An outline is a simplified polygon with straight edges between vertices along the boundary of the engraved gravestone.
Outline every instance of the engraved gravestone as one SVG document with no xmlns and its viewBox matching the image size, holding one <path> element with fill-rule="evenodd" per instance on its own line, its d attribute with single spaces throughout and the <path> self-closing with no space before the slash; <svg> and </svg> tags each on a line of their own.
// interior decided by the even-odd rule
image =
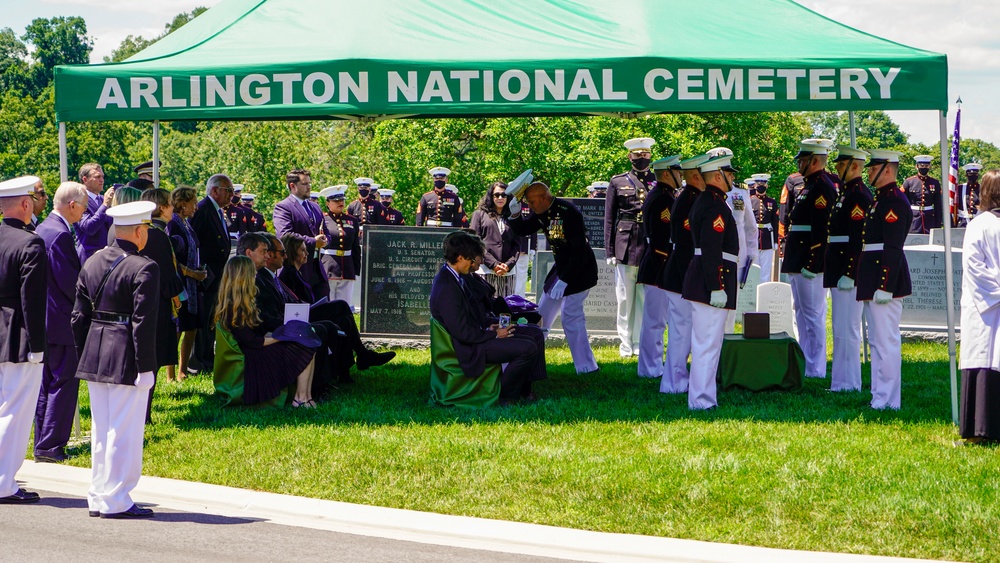
<svg viewBox="0 0 1000 563">
<path fill-rule="evenodd" d="M 434 276 L 443 263 L 442 243 L 446 235 L 455 230 L 450 228 L 369 225 L 364 229 L 362 261 L 361 332 L 370 335 L 425 336 L 429 334 L 429 295 Z"/>
<path fill-rule="evenodd" d="M 900 324 L 902 327 L 938 330 L 947 330 L 945 261 L 944 250 L 940 247 L 906 247 L 904 250 L 911 278 L 912 294 L 904 299 Z M 962 253 L 960 249 L 952 249 L 953 290 L 953 308 L 956 327 L 960 326 L 960 304 L 963 273 L 962 266 Z"/>
<path fill-rule="evenodd" d="M 757 312 L 765 312 L 770 314 L 770 333 L 785 332 L 797 339 L 798 335 L 795 329 L 792 306 L 792 294 L 790 285 L 782 282 L 768 282 L 757 286 Z"/>
<path fill-rule="evenodd" d="M 756 312 L 757 294 L 757 288 L 759 284 L 760 276 L 760 267 L 754 263 L 750 269 L 746 282 L 742 288 L 738 289 L 737 295 L 736 312 L 736 322 L 742 324 L 743 320 L 743 312 Z"/>
<path fill-rule="evenodd" d="M 599 198 L 567 198 L 567 200 L 577 207 L 583 216 L 585 228 L 592 248 L 604 248 L 604 228 L 605 206 L 605 199 Z"/>
<path fill-rule="evenodd" d="M 588 332 L 615 332 L 617 319 L 617 300 L 615 294 L 615 268 L 606 263 L 604 249 L 593 249 L 598 268 L 598 281 L 596 286 L 590 289 L 588 296 L 584 303 L 584 310 Z M 539 276 L 533 278 L 533 287 L 539 292 L 547 275 L 554 263 L 554 258 L 551 251 L 538 251 L 532 272 L 539 272 Z M 552 326 L 552 330 L 561 329 L 561 315 Z M 536 302 L 542 296 L 536 295 Z"/>
<path fill-rule="evenodd" d="M 951 231 L 951 243 L 953 248 L 960 249 L 962 248 L 966 229 L 962 228 L 953 228 Z M 929 244 L 944 246 L 944 229 L 931 229 L 929 237 L 930 241 Z"/>
<path fill-rule="evenodd" d="M 930 244 L 930 234 L 912 233 L 908 234 L 904 243 L 904 246 L 912 246 L 925 245 Z"/>
</svg>

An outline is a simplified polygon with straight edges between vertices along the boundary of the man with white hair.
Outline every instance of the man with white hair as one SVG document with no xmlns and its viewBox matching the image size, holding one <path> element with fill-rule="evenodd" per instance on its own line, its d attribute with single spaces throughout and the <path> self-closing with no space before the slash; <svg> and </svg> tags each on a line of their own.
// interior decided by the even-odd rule
<svg viewBox="0 0 1000 563">
<path fill-rule="evenodd" d="M 46 335 L 47 351 L 35 413 L 34 460 L 41 462 L 58 462 L 67 459 L 65 447 L 70 437 L 77 406 L 79 383 L 76 377 L 78 355 L 72 330 L 70 314 L 75 302 L 76 291 L 75 286 L 84 260 L 77 247 L 75 223 L 79 221 L 87 207 L 88 196 L 86 186 L 75 182 L 63 182 L 55 192 L 52 211 L 36 230 L 46 246 L 48 270 L 47 277 Z"/>
<path fill-rule="evenodd" d="M 18 486 L 15 477 L 23 462 L 31 427 L 32 410 L 36 403 L 42 375 L 45 350 L 45 312 L 47 264 L 43 240 L 30 229 L 35 184 L 39 179 L 33 175 L 0 182 L 0 211 L 3 217 L 0 227 L 0 504 L 21 504 L 39 502 L 38 493 L 25 491 Z"/>
<path fill-rule="evenodd" d="M 203 313 L 204 328 L 200 329 L 193 356 L 195 367 L 205 372 L 210 372 L 214 367 L 214 351 L 215 331 L 214 326 L 210 326 L 210 317 L 214 310 L 224 266 L 229 258 L 232 247 L 225 214 L 225 207 L 229 205 L 234 191 L 232 181 L 224 174 L 214 174 L 206 181 L 206 197 L 200 201 L 190 223 L 198 237 L 200 258 L 209 270 L 212 280 L 205 288 L 203 307 L 198 307 Z"/>
</svg>

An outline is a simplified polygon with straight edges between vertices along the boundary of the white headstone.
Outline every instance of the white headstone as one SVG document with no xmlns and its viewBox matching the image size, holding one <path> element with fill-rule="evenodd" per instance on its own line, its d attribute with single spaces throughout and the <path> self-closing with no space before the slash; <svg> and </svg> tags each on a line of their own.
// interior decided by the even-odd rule
<svg viewBox="0 0 1000 563">
<path fill-rule="evenodd" d="M 905 247 L 904 251 L 911 278 L 912 294 L 904 299 L 900 325 L 908 329 L 928 329 L 947 330 L 945 254 L 943 246 L 929 246 Z M 962 252 L 960 248 L 953 248 L 952 253 L 953 291 L 953 308 L 956 327 L 960 327 L 960 305 L 963 274 L 962 265 Z"/>
<path fill-rule="evenodd" d="M 951 228 L 951 239 L 952 247 L 956 249 L 962 249 L 966 228 Z M 931 229 L 929 237 L 929 244 L 944 246 L 944 228 L 938 228 L 936 229 Z"/>
<path fill-rule="evenodd" d="M 737 294 L 736 313 L 736 321 L 742 324 L 743 313 L 756 311 L 757 295 L 757 288 L 759 284 L 760 276 L 760 267 L 754 263 L 750 269 L 747 280 L 744 286 L 738 290 Z"/>
<path fill-rule="evenodd" d="M 757 312 L 765 312 L 770 314 L 770 333 L 785 332 L 797 339 L 798 335 L 794 325 L 794 316 L 792 306 L 792 293 L 790 284 L 781 282 L 768 282 L 757 286 Z"/>
</svg>

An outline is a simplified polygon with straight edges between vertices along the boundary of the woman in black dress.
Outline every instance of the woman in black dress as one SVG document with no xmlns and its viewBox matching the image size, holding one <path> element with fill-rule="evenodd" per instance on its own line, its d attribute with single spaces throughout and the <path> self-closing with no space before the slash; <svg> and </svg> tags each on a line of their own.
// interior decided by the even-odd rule
<svg viewBox="0 0 1000 563">
<path fill-rule="evenodd" d="M 301 273 L 301 267 L 307 262 L 308 250 L 303 240 L 287 233 L 281 240 L 285 250 L 283 265 L 278 275 L 278 279 L 286 285 L 301 302 L 313 304 L 316 300 L 314 294 L 310 286 L 305 280 Z"/>
<path fill-rule="evenodd" d="M 203 286 L 199 283 L 205 280 L 208 274 L 200 260 L 198 237 L 189 222 L 196 209 L 197 193 L 192 187 L 180 186 L 171 192 L 170 200 L 172 209 L 172 217 L 166 225 L 166 232 L 170 237 L 173 244 L 178 273 L 183 285 L 178 313 L 178 329 L 180 341 L 179 368 L 176 375 L 177 381 L 182 381 L 188 373 L 188 362 L 193 349 L 197 330 L 206 327 L 208 314 L 203 304 Z"/>
<path fill-rule="evenodd" d="M 229 259 L 223 271 L 214 321 L 232 334 L 244 355 L 244 388 L 243 403 L 249 405 L 265 402 L 278 396 L 282 389 L 286 388 L 294 382 L 296 387 L 292 407 L 316 408 L 311 391 L 315 351 L 297 343 L 274 340 L 262 327 L 257 304 L 256 269 L 249 257 L 237 256 Z"/>
<path fill-rule="evenodd" d="M 485 244 L 484 262 L 478 271 L 496 290 L 498 297 L 505 297 L 514 293 L 516 279 L 514 269 L 520 255 L 519 240 L 507 226 L 507 219 L 510 214 L 507 204 L 506 184 L 502 182 L 495 182 L 483 197 L 472 218 L 471 229 L 476 232 Z"/>
</svg>

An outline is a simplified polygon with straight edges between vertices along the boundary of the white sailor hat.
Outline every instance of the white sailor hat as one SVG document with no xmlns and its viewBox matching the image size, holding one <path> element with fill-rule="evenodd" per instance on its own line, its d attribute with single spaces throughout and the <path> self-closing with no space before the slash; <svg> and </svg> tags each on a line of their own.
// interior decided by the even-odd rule
<svg viewBox="0 0 1000 563">
<path fill-rule="evenodd" d="M 807 139 L 799 144 L 799 151 L 794 158 L 798 159 L 804 156 L 821 155 L 828 155 L 831 147 L 824 144 L 809 142 L 810 141 L 817 141 L 817 139 Z"/>
<path fill-rule="evenodd" d="M 765 183 L 771 179 L 771 175 L 767 173 L 758 173 L 751 176 L 757 182 L 763 182 Z"/>
<path fill-rule="evenodd" d="M 374 180 L 370 178 L 362 177 L 358 177 L 353 180 L 356 185 L 359 186 L 363 185 L 367 185 L 371 186 L 374 182 Z"/>
<path fill-rule="evenodd" d="M 679 169 L 680 165 L 680 155 L 673 155 L 668 157 L 662 158 L 655 161 L 650 165 L 653 171 L 661 170 L 674 169 Z"/>
<path fill-rule="evenodd" d="M 838 144 L 836 147 L 838 154 L 836 161 L 851 160 L 867 160 L 870 154 L 866 151 L 848 146 Z"/>
<path fill-rule="evenodd" d="M 898 163 L 902 153 L 898 151 L 879 149 L 872 149 L 870 152 L 870 159 L 866 167 L 871 167 L 887 163 Z"/>
<path fill-rule="evenodd" d="M 598 190 L 607 190 L 610 184 L 606 181 L 595 181 L 590 185 L 586 188 L 588 192 L 592 193 Z"/>
<path fill-rule="evenodd" d="M 831 139 L 817 138 L 802 139 L 802 143 L 817 144 L 825 147 L 829 150 L 833 148 L 835 144 L 835 141 Z"/>
<path fill-rule="evenodd" d="M 734 154 L 732 150 L 726 147 L 716 147 L 706 152 L 706 155 L 711 158 L 715 158 L 721 156 L 733 156 Z"/>
<path fill-rule="evenodd" d="M 933 160 L 934 157 L 930 155 L 915 155 L 914 158 L 914 162 L 918 164 L 930 164 Z"/>
<path fill-rule="evenodd" d="M 318 199 L 320 196 L 320 192 L 312 191 L 310 193 L 310 199 Z"/>
<path fill-rule="evenodd" d="M 372 185 L 371 183 L 370 189 L 373 191 L 377 191 L 381 188 L 381 184 L 377 184 L 373 183 Z"/>
<path fill-rule="evenodd" d="M 242 194 L 241 196 L 241 200 L 246 201 L 253 201 L 256 199 L 256 195 L 252 194 Z"/>
<path fill-rule="evenodd" d="M 967 164 L 962 167 L 963 170 L 967 172 L 972 171 L 980 171 L 983 166 L 979 163 L 972 162 Z"/>
<path fill-rule="evenodd" d="M 744 180 L 744 184 L 748 186 L 752 186 L 756 183 L 755 179 L 751 177 Z"/>
<path fill-rule="evenodd" d="M 441 176 L 449 176 L 451 172 L 449 169 L 442 167 L 435 167 L 430 169 L 429 168 L 429 172 L 432 177 Z"/>
<path fill-rule="evenodd" d="M 681 161 L 680 164 L 682 170 L 697 170 L 701 164 L 707 161 L 710 157 L 706 154 L 702 154 Z"/>
<path fill-rule="evenodd" d="M 647 152 L 651 150 L 651 147 L 657 142 L 653 139 L 648 137 L 641 137 L 627 140 L 623 143 L 626 149 L 630 151 Z"/>
<path fill-rule="evenodd" d="M 392 197 L 394 196 L 395 192 L 396 191 L 392 189 L 382 188 L 377 190 L 381 198 Z"/>
<path fill-rule="evenodd" d="M 113 224 L 116 226 L 132 226 L 151 223 L 151 214 L 157 207 L 156 203 L 149 201 L 136 201 L 115 206 L 107 210 L 107 215 L 113 218 Z"/>
<path fill-rule="evenodd" d="M 347 187 L 346 185 L 338 185 L 336 186 L 330 186 L 320 191 L 319 196 L 324 199 L 335 199 L 344 200 Z"/>
<path fill-rule="evenodd" d="M 34 187 L 41 179 L 35 176 L 24 176 L 0 182 L 0 198 L 6 197 L 29 196 L 34 194 Z"/>
<path fill-rule="evenodd" d="M 236 195 L 237 194 L 241 193 L 245 185 L 241 184 L 233 184 L 233 191 Z"/>
<path fill-rule="evenodd" d="M 456 194 L 458 193 L 458 189 L 455 185 L 451 184 L 446 184 L 445 186 L 445 190 Z"/>
<path fill-rule="evenodd" d="M 731 162 L 733 157 L 730 154 L 709 159 L 701 164 L 698 167 L 701 172 L 707 172 L 718 171 L 728 169 L 733 169 Z"/>
</svg>

